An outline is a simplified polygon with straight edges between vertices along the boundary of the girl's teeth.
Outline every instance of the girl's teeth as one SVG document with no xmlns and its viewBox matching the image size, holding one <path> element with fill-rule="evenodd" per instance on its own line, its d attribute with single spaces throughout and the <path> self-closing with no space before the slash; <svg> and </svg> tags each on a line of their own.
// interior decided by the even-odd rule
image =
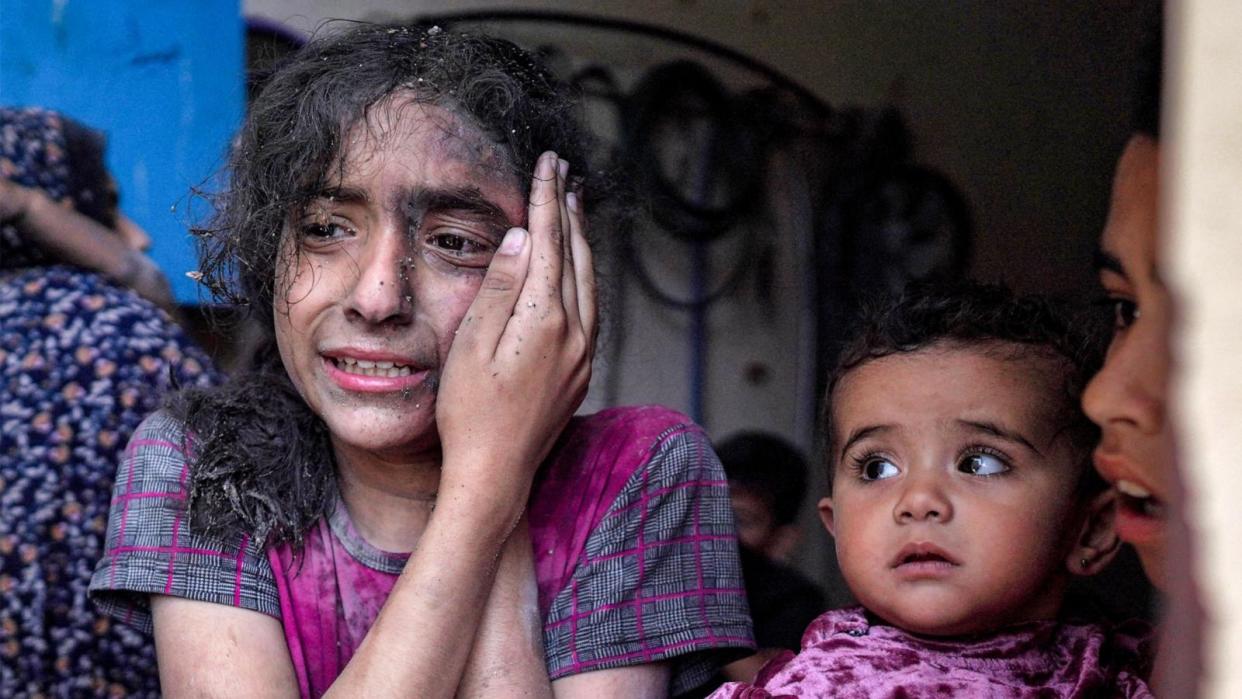
<svg viewBox="0 0 1242 699">
<path fill-rule="evenodd" d="M 352 374 L 392 378 L 410 376 L 413 372 L 409 366 L 397 364 L 391 361 L 381 361 L 375 362 L 350 358 L 339 358 L 338 367 Z"/>
<path fill-rule="evenodd" d="M 1152 493 L 1143 487 L 1136 483 L 1124 479 L 1116 481 L 1115 486 L 1121 493 L 1130 497 L 1142 499 L 1151 497 Z"/>
</svg>

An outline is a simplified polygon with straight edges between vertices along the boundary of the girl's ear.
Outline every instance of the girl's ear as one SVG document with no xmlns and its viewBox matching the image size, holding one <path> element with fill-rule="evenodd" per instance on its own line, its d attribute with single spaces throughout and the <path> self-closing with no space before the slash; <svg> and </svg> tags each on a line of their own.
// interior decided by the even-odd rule
<svg viewBox="0 0 1242 699">
<path fill-rule="evenodd" d="M 1089 503 L 1080 530 L 1066 559 L 1067 568 L 1072 574 L 1088 576 L 1097 574 L 1109 565 L 1119 550 L 1121 543 L 1114 529 L 1114 523 L 1116 511 L 1116 491 L 1110 488 L 1092 499 Z"/>
<path fill-rule="evenodd" d="M 830 535 L 835 536 L 835 527 L 833 501 L 831 497 L 824 497 L 818 502 L 817 507 L 821 521 Z"/>
</svg>

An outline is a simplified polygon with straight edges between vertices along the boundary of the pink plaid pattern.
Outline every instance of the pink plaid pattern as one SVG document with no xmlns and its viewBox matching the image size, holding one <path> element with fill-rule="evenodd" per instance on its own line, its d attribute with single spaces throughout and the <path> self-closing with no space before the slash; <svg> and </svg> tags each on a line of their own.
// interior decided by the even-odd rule
<svg viewBox="0 0 1242 699">
<path fill-rule="evenodd" d="M 580 489 L 593 469 L 604 469 L 624 478 L 624 485 L 613 495 L 607 488 L 599 494 L 608 503 L 600 516 L 576 516 L 572 509 L 548 514 L 537 500 L 530 511 L 532 533 L 539 536 L 548 520 L 570 523 L 577 532 L 587 532 L 567 581 L 551 590 L 541 575 L 541 596 L 546 596 L 545 641 L 550 675 L 555 678 L 593 670 L 666 660 L 672 662 L 674 694 L 705 683 L 724 660 L 721 649 L 753 648 L 751 625 L 741 576 L 726 478 L 704 432 L 684 416 L 660 407 L 613 409 L 588 418 L 593 429 L 575 429 L 566 450 L 572 453 L 575 439 L 587 440 L 591 457 L 570 463 L 558 456 L 547 480 Z M 555 484 L 542 481 L 540 494 L 555 492 Z M 546 502 L 564 501 L 552 495 Z"/>
<path fill-rule="evenodd" d="M 150 631 L 149 594 L 162 594 L 247 608 L 279 617 L 279 606 L 270 569 L 261 552 L 246 536 L 232 543 L 197 536 L 190 530 L 186 512 L 188 465 L 180 425 L 162 413 L 156 413 L 143 422 L 125 450 L 114 488 L 105 552 L 90 583 L 91 597 L 102 611 L 137 627 Z"/>
<path fill-rule="evenodd" d="M 684 416 L 660 407 L 615 409 L 573 420 L 535 482 L 529 514 L 545 628 L 545 646 L 550 677 L 556 678 L 592 670 L 660 661 L 672 663 L 674 693 L 701 685 L 738 649 L 754 647 L 725 477 L 704 433 Z M 148 594 L 166 594 L 244 607 L 281 618 L 305 695 L 316 695 L 331 683 L 362 639 L 404 565 L 405 556 L 381 553 L 359 537 L 342 506 L 310 533 L 301 566 L 283 566 L 284 548 L 263 552 L 247 539 L 225 544 L 191 533 L 185 516 L 186 460 L 178 424 L 158 413 L 143 424 L 130 446 L 118 477 L 106 553 L 91 584 L 95 601 L 113 616 L 149 628 Z M 348 597 L 333 605 L 327 600 L 342 593 Z M 329 619 L 341 609 L 350 610 L 342 619 Z"/>
</svg>

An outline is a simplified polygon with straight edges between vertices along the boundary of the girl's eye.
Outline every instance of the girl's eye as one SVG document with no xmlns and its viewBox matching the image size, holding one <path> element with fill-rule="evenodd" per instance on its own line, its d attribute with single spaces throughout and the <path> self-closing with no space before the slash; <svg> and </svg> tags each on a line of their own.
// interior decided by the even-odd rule
<svg viewBox="0 0 1242 699">
<path fill-rule="evenodd" d="M 303 225 L 301 230 L 304 238 L 312 240 L 325 242 L 342 238 L 350 235 L 350 230 L 339 224 L 330 222 L 312 222 Z"/>
<path fill-rule="evenodd" d="M 886 459 L 878 458 L 874 458 L 867 461 L 861 466 L 860 472 L 862 480 L 871 481 L 881 480 L 891 478 L 899 474 L 899 470 L 896 465 Z"/>
<path fill-rule="evenodd" d="M 1140 311 L 1137 305 L 1134 301 L 1128 299 L 1117 297 L 1109 298 L 1113 319 L 1114 331 L 1119 331 L 1127 329 L 1141 316 Z"/>
<path fill-rule="evenodd" d="M 489 265 L 495 246 L 469 235 L 449 229 L 442 229 L 425 234 L 423 239 L 426 246 L 448 262 L 456 266 L 466 268 L 484 268 Z"/>
<path fill-rule="evenodd" d="M 968 455 L 958 465 L 959 471 L 973 475 L 986 476 L 997 475 L 1008 471 L 1009 467 L 1004 461 L 993 455 L 980 453 Z"/>
<path fill-rule="evenodd" d="M 428 241 L 434 246 L 440 249 L 460 254 L 470 254 L 483 251 L 485 249 L 483 245 L 467 237 L 461 235 L 449 233 L 441 233 L 428 236 Z"/>
</svg>

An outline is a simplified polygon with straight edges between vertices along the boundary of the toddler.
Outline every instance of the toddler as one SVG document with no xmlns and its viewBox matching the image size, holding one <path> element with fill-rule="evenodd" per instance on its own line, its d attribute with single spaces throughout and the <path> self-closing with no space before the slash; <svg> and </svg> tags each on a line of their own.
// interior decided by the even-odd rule
<svg viewBox="0 0 1242 699">
<path fill-rule="evenodd" d="M 1152 696 L 1146 683 L 1149 629 L 1139 621 L 1117 626 L 1093 622 L 1064 607 L 1070 577 L 1092 575 L 1107 566 L 1119 548 L 1113 525 L 1114 494 L 1096 477 L 1089 460 L 1097 435 L 1079 408 L 1079 394 L 1101 359 L 1097 345 L 1054 305 L 1036 298 L 1018 298 L 1000 287 L 971 284 L 951 287 L 922 285 L 910 288 L 883 312 L 867 320 L 831 378 L 824 408 L 831 493 L 818 504 L 822 520 L 834 538 L 841 570 L 860 607 L 831 611 L 817 618 L 805 632 L 800 655 L 785 654 L 766 665 L 752 684 L 726 683 L 712 697 L 832 696 L 837 697 L 1007 697 Z"/>
</svg>

